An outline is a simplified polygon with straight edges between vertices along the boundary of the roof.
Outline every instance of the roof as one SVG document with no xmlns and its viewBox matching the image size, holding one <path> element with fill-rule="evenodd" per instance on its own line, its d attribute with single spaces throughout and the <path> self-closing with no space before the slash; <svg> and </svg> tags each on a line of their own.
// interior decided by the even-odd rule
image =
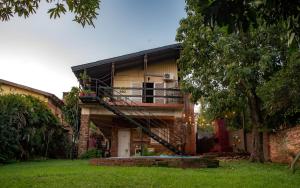
<svg viewBox="0 0 300 188">
<path fill-rule="evenodd" d="M 119 67 L 130 66 L 138 63 L 142 63 L 145 55 L 147 55 L 149 60 L 147 61 L 149 62 L 152 60 L 156 60 L 166 58 L 179 57 L 179 51 L 182 45 L 178 44 L 171 44 L 173 45 L 169 45 L 151 49 L 141 51 L 124 55 L 98 61 L 84 64 L 71 67 L 73 72 L 78 77 L 80 73 L 86 70 L 89 75 L 94 78 L 96 78 L 110 71 L 112 63 L 116 63 L 114 64 Z M 97 67 L 97 68 L 101 67 L 101 70 L 97 69 L 99 70 L 96 71 L 93 69 Z"/>
<path fill-rule="evenodd" d="M 52 100 L 57 106 L 62 107 L 64 105 L 63 101 L 58 98 L 58 97 L 53 94 L 40 90 L 26 86 L 12 82 L 6 80 L 0 79 L 0 84 L 3 84 L 13 86 L 19 88 L 36 93 L 37 93 L 46 97 Z"/>
</svg>

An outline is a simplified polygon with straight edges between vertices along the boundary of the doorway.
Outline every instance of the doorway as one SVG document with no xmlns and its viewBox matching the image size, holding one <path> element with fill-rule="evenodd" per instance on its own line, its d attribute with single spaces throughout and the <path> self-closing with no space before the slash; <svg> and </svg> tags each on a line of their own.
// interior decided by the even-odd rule
<svg viewBox="0 0 300 188">
<path fill-rule="evenodd" d="M 130 157 L 130 130 L 128 129 L 119 129 L 118 132 L 118 157 Z"/>
<path fill-rule="evenodd" d="M 154 87 L 154 83 L 143 83 L 143 103 L 153 103 L 154 99 L 153 101 L 154 89 L 153 91 Z"/>
</svg>

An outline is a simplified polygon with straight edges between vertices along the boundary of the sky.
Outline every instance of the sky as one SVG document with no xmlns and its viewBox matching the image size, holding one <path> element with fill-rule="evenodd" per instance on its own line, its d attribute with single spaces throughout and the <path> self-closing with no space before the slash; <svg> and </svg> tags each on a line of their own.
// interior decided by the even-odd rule
<svg viewBox="0 0 300 188">
<path fill-rule="evenodd" d="M 50 19 L 46 11 L 54 5 L 43 2 L 35 15 L 31 15 L 28 19 L 20 18 L 16 16 L 7 22 L 0 22 L 0 79 L 7 80 L 52 93 L 62 99 L 62 92 L 70 90 L 72 86 L 78 86 L 77 80 L 71 70 L 71 66 L 78 65 L 125 54 L 162 46 L 176 43 L 175 39 L 176 31 L 179 26 L 179 21 L 186 16 L 184 0 L 102 0 L 100 6 L 99 14 L 95 23 L 95 28 L 88 26 L 84 28 L 77 23 L 72 21 L 73 15 L 69 13 L 63 16 L 59 19 Z"/>
</svg>

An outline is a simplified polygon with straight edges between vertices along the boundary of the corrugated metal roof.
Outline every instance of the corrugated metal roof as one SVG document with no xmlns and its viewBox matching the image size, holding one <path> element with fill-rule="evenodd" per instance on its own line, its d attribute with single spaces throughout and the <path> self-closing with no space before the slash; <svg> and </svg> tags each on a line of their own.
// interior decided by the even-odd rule
<svg viewBox="0 0 300 188">
<path fill-rule="evenodd" d="M 181 46 L 180 44 L 171 44 L 173 45 L 169 45 L 161 47 L 145 50 L 137 52 L 124 55 L 107 59 L 102 60 L 90 63 L 80 65 L 71 67 L 74 73 L 80 71 L 94 67 L 117 62 L 128 61 L 133 60 L 139 57 L 142 57 L 147 54 L 147 55 L 163 53 L 166 51 L 173 50 L 178 50 L 182 47 Z"/>
</svg>

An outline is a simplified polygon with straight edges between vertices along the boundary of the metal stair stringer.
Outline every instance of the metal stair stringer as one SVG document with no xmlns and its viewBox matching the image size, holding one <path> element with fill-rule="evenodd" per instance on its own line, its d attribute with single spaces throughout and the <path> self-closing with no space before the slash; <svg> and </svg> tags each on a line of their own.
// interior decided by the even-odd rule
<svg viewBox="0 0 300 188">
<path fill-rule="evenodd" d="M 142 129 L 143 132 L 156 141 L 161 144 L 168 149 L 175 153 L 179 155 L 184 155 L 184 152 L 176 148 L 177 147 L 173 145 L 167 141 L 151 131 L 148 127 L 145 126 L 133 119 L 129 116 L 124 113 L 117 108 L 111 105 L 99 97 L 96 97 L 96 99 L 99 103 L 102 106 L 108 110 L 112 112 L 116 115 L 137 126 Z"/>
</svg>

